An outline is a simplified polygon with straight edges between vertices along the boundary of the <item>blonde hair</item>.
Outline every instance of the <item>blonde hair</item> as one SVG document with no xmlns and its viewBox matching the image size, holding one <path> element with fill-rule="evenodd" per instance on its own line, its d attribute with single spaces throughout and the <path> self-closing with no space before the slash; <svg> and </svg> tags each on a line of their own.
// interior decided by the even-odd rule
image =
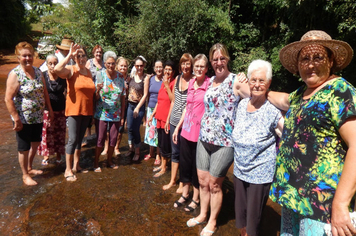
<svg viewBox="0 0 356 236">
<path fill-rule="evenodd" d="M 220 43 L 215 43 L 217 44 L 214 44 L 211 48 L 209 52 L 209 57 L 210 63 L 213 59 L 213 56 L 215 52 L 215 51 L 220 50 L 223 56 L 229 61 L 230 61 L 230 57 L 227 49 L 226 46 Z"/>
</svg>

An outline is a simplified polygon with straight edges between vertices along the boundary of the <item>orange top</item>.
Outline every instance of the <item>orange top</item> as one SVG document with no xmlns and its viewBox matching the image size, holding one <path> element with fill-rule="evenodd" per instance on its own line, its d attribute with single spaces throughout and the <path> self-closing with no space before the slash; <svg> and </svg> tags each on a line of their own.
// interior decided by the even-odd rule
<svg viewBox="0 0 356 236">
<path fill-rule="evenodd" d="M 93 116 L 93 98 L 95 91 L 95 86 L 91 76 L 90 72 L 87 68 L 87 75 L 80 74 L 76 66 L 73 66 L 73 75 L 67 81 L 67 93 L 65 115 L 68 116 L 77 116 L 81 115 L 86 116 Z"/>
</svg>

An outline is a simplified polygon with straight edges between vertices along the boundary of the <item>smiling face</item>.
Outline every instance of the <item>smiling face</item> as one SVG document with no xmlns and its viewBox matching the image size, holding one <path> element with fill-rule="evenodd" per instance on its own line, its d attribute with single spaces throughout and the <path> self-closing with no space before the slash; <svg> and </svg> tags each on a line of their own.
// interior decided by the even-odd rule
<svg viewBox="0 0 356 236">
<path fill-rule="evenodd" d="M 163 63 L 161 61 L 157 61 L 155 64 L 154 69 L 155 72 L 158 77 L 162 77 L 163 73 Z"/>
<path fill-rule="evenodd" d="M 57 58 L 53 57 L 49 57 L 47 60 L 47 66 L 50 73 L 54 74 L 55 72 L 54 73 L 54 68 L 58 63 L 58 62 Z"/>
<path fill-rule="evenodd" d="M 142 76 L 143 75 L 144 67 L 144 63 L 143 61 L 138 59 L 138 60 L 135 61 L 136 74 L 139 76 Z"/>
<path fill-rule="evenodd" d="M 187 61 L 183 61 L 180 66 L 181 70 L 183 74 L 189 76 L 191 74 L 192 70 L 192 65 L 190 61 L 188 59 Z"/>
<path fill-rule="evenodd" d="M 105 65 L 105 66 L 107 70 L 110 74 L 114 72 L 115 72 L 115 66 L 116 62 L 115 64 L 115 59 L 111 57 L 110 57 L 106 60 Z"/>
<path fill-rule="evenodd" d="M 80 49 L 79 49 L 75 58 L 75 61 L 78 66 L 82 68 L 86 66 L 85 65 L 87 61 L 87 57 L 84 50 Z"/>
<path fill-rule="evenodd" d="M 94 53 L 94 58 L 96 58 L 99 62 L 102 58 L 103 52 L 101 48 L 97 48 Z"/>
<path fill-rule="evenodd" d="M 197 78 L 197 79 L 204 78 L 205 78 L 205 75 L 208 69 L 206 63 L 207 62 L 203 59 L 198 59 L 200 60 L 195 61 L 193 69 L 194 69 L 194 73 Z"/>
<path fill-rule="evenodd" d="M 216 77 L 224 76 L 229 73 L 227 66 L 228 60 L 228 58 L 222 54 L 221 50 L 218 49 L 213 53 L 213 57 L 211 61 L 211 63 L 216 75 Z"/>
<path fill-rule="evenodd" d="M 24 48 L 19 51 L 18 60 L 21 66 L 26 67 L 32 67 L 33 61 L 33 54 L 30 49 Z"/>
<path fill-rule="evenodd" d="M 117 67 L 119 72 L 125 76 L 127 75 L 128 65 L 126 61 L 127 60 L 121 59 L 118 63 Z"/>
<path fill-rule="evenodd" d="M 248 81 L 252 97 L 263 96 L 265 96 L 271 83 L 271 81 L 266 78 L 266 68 L 259 68 L 261 69 L 254 70 L 251 74 L 249 81 Z"/>
<path fill-rule="evenodd" d="M 324 83 L 328 79 L 330 75 L 330 71 L 333 64 L 332 60 L 329 57 L 327 51 L 323 46 L 314 44 L 316 45 L 309 45 L 303 48 L 300 52 L 298 58 L 298 67 L 299 73 L 302 79 L 306 84 L 308 88 L 315 88 Z"/>
</svg>

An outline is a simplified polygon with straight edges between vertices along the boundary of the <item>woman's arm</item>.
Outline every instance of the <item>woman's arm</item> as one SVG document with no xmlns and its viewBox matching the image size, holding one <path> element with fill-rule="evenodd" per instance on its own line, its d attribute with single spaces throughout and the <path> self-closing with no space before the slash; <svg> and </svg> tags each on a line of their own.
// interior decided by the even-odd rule
<svg viewBox="0 0 356 236">
<path fill-rule="evenodd" d="M 126 110 L 125 103 L 125 96 L 123 95 L 120 100 L 121 100 L 121 115 L 120 119 L 121 117 L 120 122 L 121 120 L 120 126 L 124 126 L 124 122 L 125 108 Z"/>
<path fill-rule="evenodd" d="M 354 234 L 356 234 L 356 230 L 353 226 L 350 219 L 348 207 L 355 193 L 356 189 L 356 173 L 355 169 L 356 163 L 356 137 L 355 133 L 356 127 L 356 118 L 354 117 L 349 119 L 340 127 L 339 132 L 343 140 L 344 140 L 348 147 L 342 172 L 335 194 L 332 204 L 332 213 L 331 217 L 332 233 L 334 236 L 341 235 L 349 235 L 347 231 L 349 230 Z"/>
<path fill-rule="evenodd" d="M 70 60 L 70 59 L 74 58 L 77 54 L 77 50 L 80 49 L 80 46 L 72 43 L 70 47 L 70 50 L 67 56 L 55 66 L 54 70 L 57 75 L 62 78 L 70 78 L 72 75 L 72 66 L 66 66 Z"/>
<path fill-rule="evenodd" d="M 85 67 L 89 70 L 90 70 L 90 60 L 87 60 Z"/>
<path fill-rule="evenodd" d="M 14 125 L 13 130 L 18 131 L 22 130 L 23 126 L 13 100 L 17 93 L 19 89 L 20 85 L 17 79 L 17 75 L 12 71 L 11 71 L 8 77 L 6 82 L 5 101 L 6 106 L 9 112 L 13 119 L 14 123 Z"/>
<path fill-rule="evenodd" d="M 165 87 L 169 98 L 171 102 L 174 100 L 174 92 L 172 92 L 172 91 L 169 85 L 170 85 L 170 81 L 165 76 L 163 77 L 163 81 L 164 87 Z M 177 79 L 177 77 L 174 83 L 173 90 L 176 85 Z"/>
<path fill-rule="evenodd" d="M 53 121 L 54 117 L 54 115 L 51 105 L 49 96 L 48 91 L 47 89 L 45 80 L 43 75 L 41 71 L 42 79 L 42 81 L 44 89 L 45 107 L 46 105 L 48 112 L 49 110 L 49 120 L 50 122 Z"/>
<path fill-rule="evenodd" d="M 184 108 L 184 109 L 181 116 L 179 123 L 178 123 L 174 132 L 172 136 L 172 139 L 173 143 L 177 144 L 178 142 L 178 132 L 181 128 L 184 121 L 185 114 L 186 112 L 186 108 Z"/>
<path fill-rule="evenodd" d="M 249 81 L 247 80 L 242 79 L 247 77 L 245 75 L 244 73 L 239 73 L 238 75 L 237 73 L 237 78 L 235 78 L 233 87 L 234 93 L 237 96 L 239 96 L 243 98 L 250 97 L 250 91 L 249 86 L 247 82 Z M 240 81 L 244 81 L 245 82 L 240 82 Z"/>
<path fill-rule="evenodd" d="M 144 93 L 138 104 L 134 110 L 133 112 L 133 116 L 135 119 L 138 115 L 140 108 L 146 103 L 146 99 L 148 94 L 149 88 L 149 83 L 150 75 L 146 75 L 145 79 L 144 80 L 144 91 L 143 91 Z"/>
<path fill-rule="evenodd" d="M 175 99 L 174 91 L 173 93 L 171 92 L 172 94 L 172 100 L 170 97 L 171 102 L 167 118 L 166 120 L 165 129 L 166 134 L 170 133 L 169 132 L 169 122 L 172 110 L 174 105 Z M 176 78 L 174 84 L 173 89 L 173 91 L 175 87 L 178 79 Z M 171 91 L 170 89 L 171 88 L 166 89 L 168 94 L 168 90 Z M 168 95 L 169 97 L 169 94 Z"/>
<path fill-rule="evenodd" d="M 278 136 L 281 138 L 283 130 L 284 124 L 284 120 L 283 115 L 279 120 L 277 124 L 277 126 L 275 130 Z"/>
<path fill-rule="evenodd" d="M 150 126 L 153 119 L 154 115 L 155 116 L 157 109 L 158 102 L 157 104 L 156 102 L 156 105 L 147 122 Z"/>
<path fill-rule="evenodd" d="M 282 92 L 268 91 L 267 95 L 267 99 L 275 106 L 281 110 L 286 111 L 288 111 L 290 105 L 289 100 L 289 94 L 287 93 Z"/>
</svg>

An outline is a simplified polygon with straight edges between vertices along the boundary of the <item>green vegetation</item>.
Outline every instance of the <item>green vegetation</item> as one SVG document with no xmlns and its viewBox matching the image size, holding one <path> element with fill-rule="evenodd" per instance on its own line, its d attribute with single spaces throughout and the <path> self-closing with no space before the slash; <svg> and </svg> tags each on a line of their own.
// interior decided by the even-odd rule
<svg viewBox="0 0 356 236">
<path fill-rule="evenodd" d="M 63 36 L 70 36 L 77 42 L 84 44 L 90 49 L 96 44 L 102 45 L 105 50 L 114 50 L 120 55 L 132 59 L 139 55 L 144 55 L 151 65 L 157 59 L 171 59 L 178 61 L 183 52 L 189 52 L 193 55 L 200 53 L 208 54 L 209 49 L 215 42 L 221 42 L 228 46 L 232 60 L 230 66 L 233 72 L 245 71 L 251 60 L 260 58 L 272 61 L 274 72 L 274 81 L 271 88 L 290 92 L 300 85 L 300 81 L 284 69 L 279 62 L 278 53 L 283 46 L 291 42 L 296 41 L 307 31 L 313 29 L 321 29 L 330 34 L 333 38 L 347 41 L 356 50 L 356 4 L 354 0 L 244 0 L 238 1 L 224 0 L 79 0 L 68 0 L 69 4 L 68 8 L 45 1 L 45 8 L 35 8 L 37 14 L 27 14 L 26 22 L 31 18 L 33 22 L 40 21 L 44 30 L 52 30 L 58 44 Z M 356 85 L 356 67 L 355 59 L 351 63 L 341 74 L 352 83 Z M 7 21 L 17 22 L 21 19 L 11 15 Z M 20 3 L 21 1 L 11 0 L 5 2 L 15 2 Z M 38 1 L 27 0 L 33 4 Z M 37 18 L 32 15 L 42 16 Z M 12 35 L 14 31 L 12 26 Z M 14 37 L 4 34 L 8 37 Z"/>
</svg>

